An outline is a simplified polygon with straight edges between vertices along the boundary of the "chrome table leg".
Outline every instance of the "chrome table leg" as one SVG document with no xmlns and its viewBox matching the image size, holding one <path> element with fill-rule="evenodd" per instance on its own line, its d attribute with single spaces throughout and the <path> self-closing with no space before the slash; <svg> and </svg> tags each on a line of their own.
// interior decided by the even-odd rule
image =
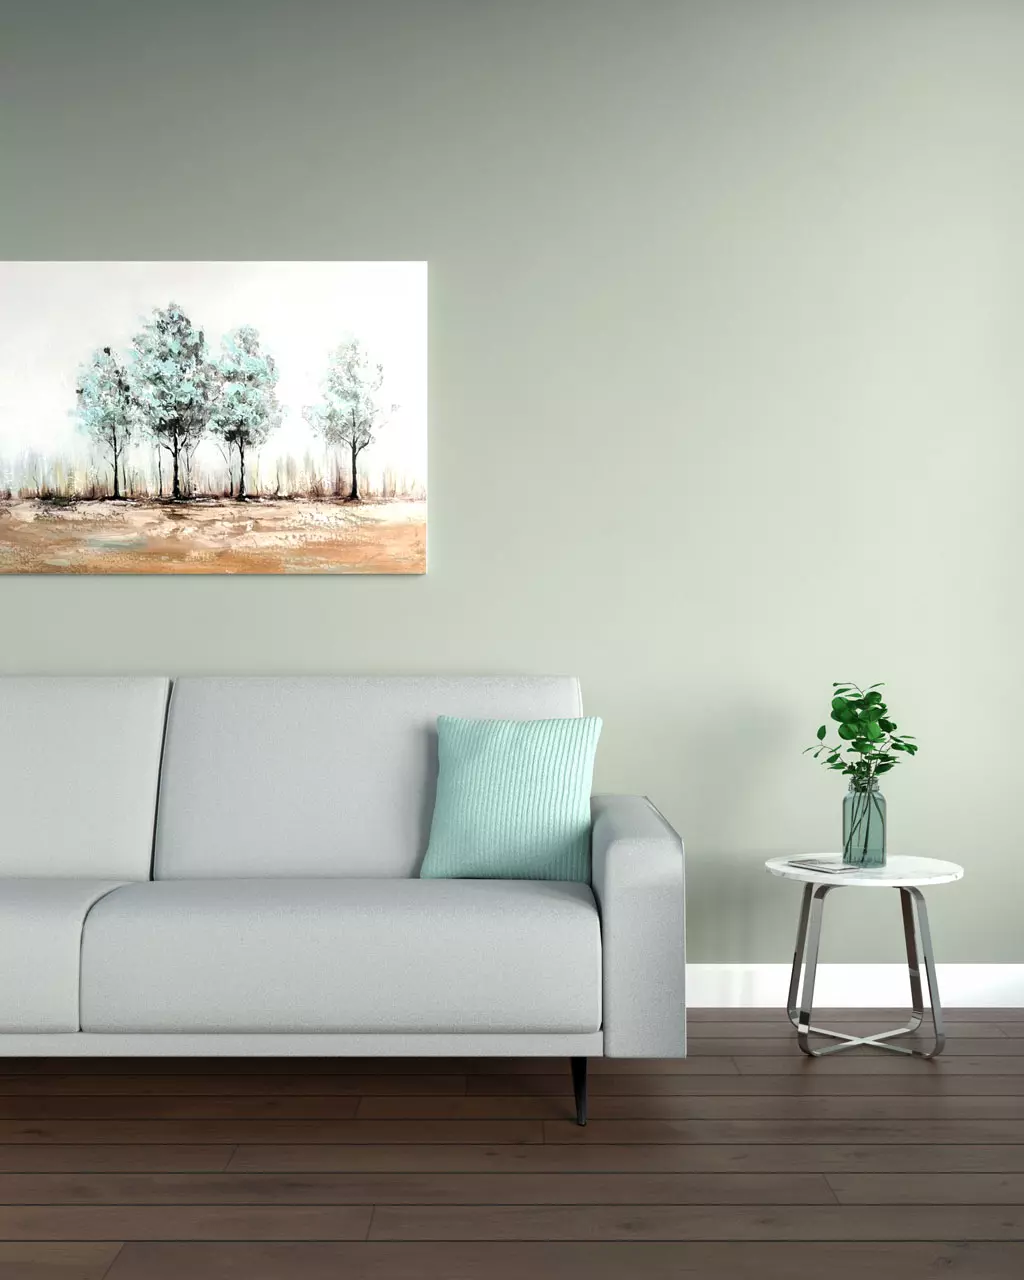
<svg viewBox="0 0 1024 1280">
<path fill-rule="evenodd" d="M 913 1012 L 907 1031 L 914 1031 L 920 1027 L 924 1014 L 924 1006 L 921 982 L 913 899 L 906 888 L 900 888 L 900 893 L 907 960 Z"/>
<path fill-rule="evenodd" d="M 804 890 L 798 923 L 787 1005 L 788 1017 L 793 1026 L 798 1029 L 798 1039 L 804 1052 L 811 1056 L 821 1056 L 818 1052 L 811 1049 L 807 1043 L 808 1032 L 845 1041 L 857 1039 L 845 1034 L 809 1025 L 811 1013 L 824 898 L 830 889 L 837 886 L 822 885 L 818 895 L 813 884 L 807 883 Z M 815 919 L 813 949 L 813 958 L 809 956 L 803 984 L 805 994 L 800 995 L 801 979 L 803 975 L 809 923 L 813 910 Z M 802 1008 L 806 1000 L 806 1025 L 801 1032 Z"/>
<path fill-rule="evenodd" d="M 934 953 L 926 902 L 923 893 L 917 887 L 901 890 L 905 894 L 909 894 L 917 908 L 917 920 L 928 986 L 934 1039 L 934 1043 L 930 1051 L 910 1050 L 911 1053 L 927 1058 L 934 1058 L 942 1052 L 945 1044 L 945 1034 L 938 982 L 935 968 Z M 920 988 L 920 973 L 918 972 L 918 988 Z"/>
<path fill-rule="evenodd" d="M 787 1004 L 787 1014 L 796 1031 L 799 1047 L 809 1057 L 819 1057 L 861 1045 L 928 1059 L 938 1056 L 944 1048 L 945 1036 L 926 901 L 917 887 L 900 887 L 900 893 L 912 1006 L 912 1016 L 905 1026 L 859 1038 L 812 1025 L 813 1001 L 822 923 L 824 900 L 830 890 L 842 886 L 807 883 L 802 899 Z M 928 985 L 935 1043 L 928 1049 L 913 1048 L 887 1043 L 894 1038 L 913 1033 L 922 1025 L 925 1010 L 920 968 L 922 958 Z M 808 1039 L 811 1033 L 837 1039 L 839 1043 L 819 1049 L 812 1048 Z"/>
<path fill-rule="evenodd" d="M 800 981 L 802 972 L 811 899 L 814 886 L 810 883 L 805 883 L 798 922 L 787 1003 L 788 1017 L 795 1028 L 798 1024 L 798 1001 Z"/>
</svg>

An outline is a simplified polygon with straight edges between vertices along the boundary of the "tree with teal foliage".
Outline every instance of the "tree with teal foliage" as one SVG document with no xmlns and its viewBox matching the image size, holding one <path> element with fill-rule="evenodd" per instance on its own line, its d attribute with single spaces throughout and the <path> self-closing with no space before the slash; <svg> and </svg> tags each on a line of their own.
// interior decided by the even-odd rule
<svg viewBox="0 0 1024 1280">
<path fill-rule="evenodd" d="M 377 429 L 384 424 L 384 409 L 378 398 L 384 379 L 383 364 L 372 362 L 356 338 L 340 345 L 331 355 L 323 387 L 324 397 L 322 404 L 303 407 L 303 417 L 312 429 L 330 446 L 347 448 L 350 454 L 351 485 L 347 500 L 357 502 L 360 498 L 357 472 L 359 455 L 375 441 Z"/>
<path fill-rule="evenodd" d="M 210 429 L 227 446 L 229 458 L 232 447 L 237 450 L 239 457 L 239 484 L 237 496 L 240 501 L 246 500 L 245 460 L 247 451 L 258 448 L 265 443 L 271 431 L 281 423 L 281 413 L 276 396 L 278 373 L 273 357 L 262 351 L 258 331 L 250 326 L 242 326 L 223 337 L 220 357 L 216 362 L 216 387 L 211 406 Z"/>
<path fill-rule="evenodd" d="M 75 411 L 79 429 L 109 454 L 113 473 L 113 496 L 115 500 L 121 497 L 120 477 L 123 471 L 125 452 L 131 442 L 135 408 L 134 399 L 125 368 L 108 346 L 93 353 L 89 362 L 80 370 L 76 392 L 77 401 Z"/>
<path fill-rule="evenodd" d="M 164 449 L 172 458 L 172 500 L 182 498 L 181 474 L 182 463 L 191 457 L 206 431 L 211 415 L 213 398 L 218 385 L 217 370 L 208 357 L 204 332 L 195 327 L 181 308 L 172 301 L 166 308 L 157 309 L 133 340 L 133 359 L 129 374 L 141 422 L 158 447 Z"/>
</svg>

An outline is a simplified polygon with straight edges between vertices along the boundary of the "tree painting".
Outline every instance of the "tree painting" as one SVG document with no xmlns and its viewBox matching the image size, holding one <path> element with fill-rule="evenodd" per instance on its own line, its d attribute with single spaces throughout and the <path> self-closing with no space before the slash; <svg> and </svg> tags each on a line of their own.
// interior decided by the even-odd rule
<svg viewBox="0 0 1024 1280">
<path fill-rule="evenodd" d="M 421 573 L 425 570 L 426 480 L 426 271 L 423 263 L 0 263 L 0 490 L 0 573 Z"/>
<path fill-rule="evenodd" d="M 384 379 L 383 365 L 372 362 L 356 338 L 340 345 L 331 355 L 324 384 L 324 399 L 321 404 L 304 407 L 303 413 L 312 429 L 329 445 L 344 447 L 350 454 L 351 480 L 348 501 L 359 501 L 358 468 L 359 455 L 376 439 L 374 433 L 383 424 L 382 411 L 378 398 Z"/>
<path fill-rule="evenodd" d="M 281 421 L 275 393 L 278 375 L 273 357 L 261 351 L 258 331 L 250 326 L 244 326 L 224 336 L 220 358 L 215 367 L 216 387 L 211 406 L 210 429 L 227 446 L 229 462 L 232 448 L 239 456 L 239 483 L 237 496 L 242 502 L 247 498 L 245 467 L 246 452 L 265 444 L 270 433 Z"/>
<path fill-rule="evenodd" d="M 189 462 L 209 422 L 217 373 L 208 358 L 204 334 L 195 328 L 186 314 L 173 302 L 163 309 L 158 309 L 134 339 L 133 363 L 129 375 L 144 426 L 158 446 L 170 454 L 172 462 L 172 499 L 182 498 L 181 473 L 183 463 Z"/>
<path fill-rule="evenodd" d="M 121 495 L 120 473 L 125 452 L 131 440 L 134 403 L 125 368 L 108 346 L 96 352 L 80 372 L 76 389 L 77 403 L 75 411 L 80 429 L 89 436 L 109 455 L 112 472 L 112 497 L 117 500 Z"/>
</svg>

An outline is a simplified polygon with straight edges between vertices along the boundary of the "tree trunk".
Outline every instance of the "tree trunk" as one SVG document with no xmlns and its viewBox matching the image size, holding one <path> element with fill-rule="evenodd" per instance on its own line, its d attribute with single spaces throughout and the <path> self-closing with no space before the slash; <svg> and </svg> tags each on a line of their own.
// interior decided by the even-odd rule
<svg viewBox="0 0 1024 1280">
<path fill-rule="evenodd" d="M 239 501 L 245 500 L 247 496 L 245 485 L 245 451 L 243 442 L 239 440 L 238 445 L 240 460 L 240 470 L 238 492 L 237 496 Z"/>
<path fill-rule="evenodd" d="M 358 489 L 357 464 L 359 450 L 356 444 L 352 442 L 351 447 L 351 466 L 352 470 L 351 487 L 347 501 L 359 501 L 360 497 Z"/>
<path fill-rule="evenodd" d="M 117 500 L 120 498 L 119 477 L 118 471 L 119 453 L 116 444 L 113 449 L 113 500 Z"/>
<path fill-rule="evenodd" d="M 180 500 L 181 494 L 180 487 L 179 464 L 179 445 L 177 436 L 175 435 L 172 448 L 173 462 L 172 500 Z"/>
</svg>

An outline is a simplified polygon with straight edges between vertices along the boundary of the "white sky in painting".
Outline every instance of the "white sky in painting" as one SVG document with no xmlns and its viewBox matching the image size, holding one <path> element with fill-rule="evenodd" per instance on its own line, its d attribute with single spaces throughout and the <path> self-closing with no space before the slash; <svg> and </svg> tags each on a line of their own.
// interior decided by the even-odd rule
<svg viewBox="0 0 1024 1280">
<path fill-rule="evenodd" d="M 0 262 L 0 460 L 12 463 L 27 451 L 80 459 L 90 456 L 88 443 L 76 429 L 73 415 L 77 371 L 95 349 L 108 345 L 124 356 L 143 320 L 157 307 L 175 301 L 204 332 L 211 350 L 218 351 L 222 334 L 245 323 L 258 328 L 263 347 L 277 361 L 283 422 L 260 454 L 267 465 L 279 454 L 323 453 L 302 417 L 302 406 L 318 403 L 329 352 L 346 338 L 357 335 L 372 358 L 385 366 L 381 402 L 398 406 L 363 457 L 374 473 L 386 468 L 426 483 L 427 276 L 425 263 Z"/>
</svg>

